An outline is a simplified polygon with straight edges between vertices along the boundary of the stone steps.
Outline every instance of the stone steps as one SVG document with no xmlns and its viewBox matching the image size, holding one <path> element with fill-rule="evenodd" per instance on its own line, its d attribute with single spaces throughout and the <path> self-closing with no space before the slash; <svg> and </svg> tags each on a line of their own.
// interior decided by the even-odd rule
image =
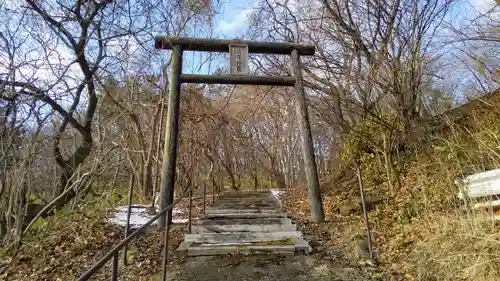
<svg viewBox="0 0 500 281">
<path fill-rule="evenodd" d="M 281 212 L 277 199 L 269 192 L 252 192 L 233 191 L 222 193 L 212 205 L 206 208 L 206 212 L 192 227 L 193 234 L 186 234 L 183 242 L 176 252 L 190 256 L 230 254 L 236 252 L 247 254 L 265 254 L 292 255 L 298 253 L 309 253 L 312 249 L 303 238 L 301 233 L 297 231 L 297 226 Z"/>
</svg>

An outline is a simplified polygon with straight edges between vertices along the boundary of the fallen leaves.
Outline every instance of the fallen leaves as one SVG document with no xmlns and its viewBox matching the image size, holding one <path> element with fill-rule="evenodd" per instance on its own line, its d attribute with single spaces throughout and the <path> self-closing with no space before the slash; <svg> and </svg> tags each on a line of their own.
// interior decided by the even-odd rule
<svg viewBox="0 0 500 281">
<path fill-rule="evenodd" d="M 325 260 L 335 260 L 336 263 L 345 263 L 355 267 L 359 262 L 353 255 L 353 242 L 352 238 L 357 234 L 365 234 L 365 227 L 362 216 L 360 212 L 345 216 L 340 215 L 338 208 L 348 195 L 346 194 L 324 195 L 323 200 L 326 222 L 321 224 L 312 223 L 310 219 L 309 202 L 303 198 L 307 198 L 307 192 L 304 186 L 300 186 L 295 188 L 288 190 L 283 194 L 283 202 L 284 208 L 288 215 L 293 218 L 303 233 L 306 240 L 310 242 L 314 249 L 318 254 L 323 255 Z M 380 271 L 375 271 L 372 275 L 372 280 L 406 280 L 401 278 L 401 275 L 390 268 Z M 373 232 L 377 246 L 391 240 L 391 235 L 385 237 L 378 225 L 374 227 Z M 378 207 L 368 214 L 373 218 L 382 208 Z"/>
<path fill-rule="evenodd" d="M 17 258 L 11 262 L 4 273 L 0 276 L 0 280 L 36 281 L 75 280 L 95 262 L 123 239 L 123 229 L 105 223 L 105 215 L 89 219 L 82 215 L 74 214 L 64 218 L 58 218 L 57 222 L 53 221 L 49 222 L 44 230 L 35 237 L 28 237 Z M 163 232 L 154 226 L 130 242 L 127 256 L 129 265 L 125 267 L 121 256 L 118 272 L 120 280 L 151 280 L 151 276 L 161 271 L 163 242 Z M 169 252 L 172 253 L 182 241 L 186 228 L 184 224 L 172 227 L 169 236 Z M 110 280 L 110 264 L 103 267 L 93 280 Z M 202 211 L 202 200 L 193 200 L 193 216 L 197 216 Z M 187 209 L 187 200 L 178 207 Z M 169 265 L 174 262 L 173 255 L 169 255 Z"/>
</svg>

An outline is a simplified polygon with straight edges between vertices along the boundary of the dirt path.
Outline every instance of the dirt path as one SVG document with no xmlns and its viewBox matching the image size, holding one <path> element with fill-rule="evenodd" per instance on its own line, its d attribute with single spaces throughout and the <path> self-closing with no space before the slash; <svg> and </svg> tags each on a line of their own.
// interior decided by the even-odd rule
<svg viewBox="0 0 500 281">
<path fill-rule="evenodd" d="M 357 281 L 371 280 L 369 272 L 365 272 L 360 268 L 347 267 L 339 265 L 338 261 L 326 259 L 316 255 L 308 256 L 290 256 L 286 257 L 268 256 L 256 256 L 196 257 L 190 258 L 170 269 L 167 280 L 186 281 L 269 281 Z"/>
</svg>

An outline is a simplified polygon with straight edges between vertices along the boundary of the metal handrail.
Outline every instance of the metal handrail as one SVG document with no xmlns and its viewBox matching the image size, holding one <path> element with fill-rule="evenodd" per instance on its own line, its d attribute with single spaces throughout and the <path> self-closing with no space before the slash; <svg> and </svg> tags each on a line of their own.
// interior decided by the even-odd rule
<svg viewBox="0 0 500 281">
<path fill-rule="evenodd" d="M 158 219 L 171 209 L 184 198 L 185 194 L 188 189 L 187 189 L 183 191 L 181 198 L 180 197 L 148 221 L 125 238 L 112 249 L 103 257 L 98 261 L 88 270 L 77 279 L 77 281 L 87 281 L 96 273 L 110 260 L 114 257 L 112 269 L 115 273 L 112 275 L 113 280 L 116 280 L 116 266 L 117 268 L 118 255 L 119 251 L 125 247 L 130 241 L 136 237 L 141 234 L 152 224 Z M 164 249 L 164 254 L 165 254 L 167 249 Z M 169 222 L 166 223 L 169 224 Z"/>
</svg>

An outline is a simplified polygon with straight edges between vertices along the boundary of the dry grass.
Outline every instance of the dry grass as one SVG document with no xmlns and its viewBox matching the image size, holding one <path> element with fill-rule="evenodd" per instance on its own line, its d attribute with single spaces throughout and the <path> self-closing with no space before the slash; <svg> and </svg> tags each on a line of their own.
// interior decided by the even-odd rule
<svg viewBox="0 0 500 281">
<path fill-rule="evenodd" d="M 374 222 L 378 230 L 376 234 L 378 246 L 381 252 L 381 258 L 387 267 L 394 268 L 414 280 L 425 281 L 454 281 L 461 280 L 494 281 L 499 280 L 500 272 L 498 265 L 500 258 L 500 237 L 499 226 L 487 212 L 476 212 L 469 217 L 465 211 L 463 203 L 457 199 L 458 188 L 453 181 L 472 172 L 477 172 L 500 167 L 500 162 L 496 155 L 498 148 L 496 137 L 499 133 L 490 134 L 485 132 L 484 123 L 479 122 L 465 130 L 455 131 L 451 133 L 429 152 L 425 153 L 419 151 L 403 179 L 403 188 L 391 194 L 393 201 L 389 204 L 380 208 L 374 218 Z"/>
<path fill-rule="evenodd" d="M 379 195 L 391 198 L 369 213 L 373 234 L 376 253 L 384 271 L 390 275 L 404 276 L 408 280 L 431 281 L 459 281 L 463 280 L 484 281 L 500 281 L 500 223 L 492 220 L 489 212 L 475 212 L 472 217 L 465 212 L 463 203 L 457 198 L 458 188 L 454 181 L 470 174 L 500 168 L 500 100 L 491 100 L 489 104 L 469 110 L 467 117 L 455 122 L 441 121 L 447 126 L 422 137 L 410 155 L 396 159 L 401 170 L 401 188 L 391 187 L 386 182 L 382 184 L 370 184 L 379 181 L 385 181 L 385 175 L 373 167 L 381 164 L 376 157 L 365 166 L 366 187 L 368 196 Z M 322 247 L 343 251 L 346 256 L 350 256 L 353 236 L 365 232 L 362 216 L 359 212 L 346 217 L 340 216 L 335 208 L 346 198 L 347 188 L 340 191 L 338 183 L 329 185 L 325 182 L 324 187 L 326 191 L 324 201 L 328 221 L 325 227 L 315 226 L 314 231 L 320 232 L 326 229 L 326 233 L 321 234 Z M 308 201 L 296 199 L 287 211 L 303 216 L 307 215 Z M 297 196 L 297 190 L 288 193 Z"/>
<path fill-rule="evenodd" d="M 448 281 L 464 280 L 487 281 L 497 280 L 500 275 L 500 267 L 497 265 L 500 260 L 500 232 L 493 230 L 489 220 L 484 220 L 473 227 L 470 221 L 462 216 L 458 217 L 434 217 L 434 221 L 428 221 L 427 225 L 431 230 L 426 240 L 418 242 L 404 263 L 406 268 L 418 280 L 437 280 Z"/>
</svg>

